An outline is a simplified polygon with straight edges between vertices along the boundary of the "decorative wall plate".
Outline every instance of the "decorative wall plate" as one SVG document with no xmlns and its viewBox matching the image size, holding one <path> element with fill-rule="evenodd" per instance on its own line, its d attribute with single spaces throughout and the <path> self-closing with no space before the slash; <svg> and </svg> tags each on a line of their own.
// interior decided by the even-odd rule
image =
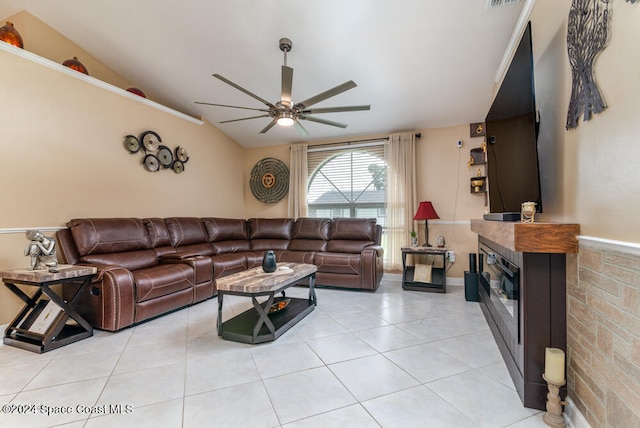
<svg viewBox="0 0 640 428">
<path fill-rule="evenodd" d="M 187 162 L 189 159 L 186 149 L 182 148 L 178 145 L 175 150 L 175 158 L 183 163 Z"/>
<path fill-rule="evenodd" d="M 140 139 L 142 143 L 143 147 L 146 151 L 154 151 L 158 150 L 159 146 L 162 141 L 159 135 L 152 131 L 146 131 L 141 134 Z"/>
<path fill-rule="evenodd" d="M 288 192 L 289 178 L 289 170 L 286 164 L 278 159 L 272 158 L 265 158 L 255 164 L 251 172 L 250 183 L 250 187 L 254 197 L 260 201 L 266 203 L 275 203 L 281 200 Z"/>
<path fill-rule="evenodd" d="M 179 174 L 183 172 L 184 170 L 184 165 L 182 161 L 176 160 L 173 164 L 172 168 L 175 173 Z"/>
<path fill-rule="evenodd" d="M 148 171 L 154 172 L 159 170 L 160 164 L 159 160 L 156 156 L 151 154 L 147 154 L 144 158 L 143 160 L 143 164 Z"/>
<path fill-rule="evenodd" d="M 140 150 L 141 146 L 139 141 L 135 136 L 131 135 L 127 135 L 124 140 L 124 144 L 126 149 L 131 153 L 136 153 Z"/>
<path fill-rule="evenodd" d="M 160 145 L 158 149 L 157 157 L 161 165 L 165 168 L 169 168 L 172 166 L 173 160 L 173 154 L 170 148 L 166 146 L 162 145 Z"/>
</svg>

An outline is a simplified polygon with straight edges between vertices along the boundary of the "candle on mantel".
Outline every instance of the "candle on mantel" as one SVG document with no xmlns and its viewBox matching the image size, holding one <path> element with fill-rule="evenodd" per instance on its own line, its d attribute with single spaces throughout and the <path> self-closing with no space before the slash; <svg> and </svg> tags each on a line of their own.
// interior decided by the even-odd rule
<svg viewBox="0 0 640 428">
<path fill-rule="evenodd" d="M 561 349 L 555 348 L 546 348 L 545 355 L 545 377 L 547 382 L 557 385 L 563 385 L 565 382 L 565 353 Z"/>
</svg>

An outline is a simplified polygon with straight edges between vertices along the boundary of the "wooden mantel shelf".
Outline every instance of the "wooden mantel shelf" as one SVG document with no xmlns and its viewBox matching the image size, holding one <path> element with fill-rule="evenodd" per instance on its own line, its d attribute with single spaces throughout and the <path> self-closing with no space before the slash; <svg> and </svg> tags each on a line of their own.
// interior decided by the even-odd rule
<svg viewBox="0 0 640 428">
<path fill-rule="evenodd" d="M 539 222 L 530 223 L 491 221 L 479 219 L 471 219 L 471 230 L 479 235 L 499 244 L 506 248 L 516 252 L 543 253 L 578 253 L 578 244 L 579 224 L 565 223 Z"/>
</svg>

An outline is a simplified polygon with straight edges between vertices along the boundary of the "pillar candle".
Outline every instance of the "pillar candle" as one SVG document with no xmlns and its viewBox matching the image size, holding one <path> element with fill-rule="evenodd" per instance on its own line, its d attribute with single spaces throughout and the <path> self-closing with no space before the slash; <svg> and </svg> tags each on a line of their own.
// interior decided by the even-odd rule
<svg viewBox="0 0 640 428">
<path fill-rule="evenodd" d="M 562 385 L 565 381 L 565 353 L 561 349 L 555 348 L 546 348 L 545 355 L 545 377 L 548 382 L 557 385 Z"/>
</svg>

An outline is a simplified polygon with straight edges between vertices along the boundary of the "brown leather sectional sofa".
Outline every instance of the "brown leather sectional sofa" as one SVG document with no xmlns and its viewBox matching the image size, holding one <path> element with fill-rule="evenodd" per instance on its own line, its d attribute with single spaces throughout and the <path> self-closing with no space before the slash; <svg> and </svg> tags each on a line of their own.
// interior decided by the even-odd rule
<svg viewBox="0 0 640 428">
<path fill-rule="evenodd" d="M 265 250 L 274 250 L 279 262 L 313 263 L 318 267 L 316 285 L 375 291 L 383 275 L 382 249 L 380 245 L 381 229 L 375 219 L 283 218 L 268 219 L 264 218 L 240 219 L 183 217 L 169 218 L 90 218 L 69 220 L 66 228 L 57 232 L 58 251 L 64 263 L 96 266 L 99 271 L 92 284 L 84 290 L 78 301 L 78 312 L 96 328 L 115 331 L 218 295 L 215 284 L 217 278 L 261 265 Z"/>
</svg>

